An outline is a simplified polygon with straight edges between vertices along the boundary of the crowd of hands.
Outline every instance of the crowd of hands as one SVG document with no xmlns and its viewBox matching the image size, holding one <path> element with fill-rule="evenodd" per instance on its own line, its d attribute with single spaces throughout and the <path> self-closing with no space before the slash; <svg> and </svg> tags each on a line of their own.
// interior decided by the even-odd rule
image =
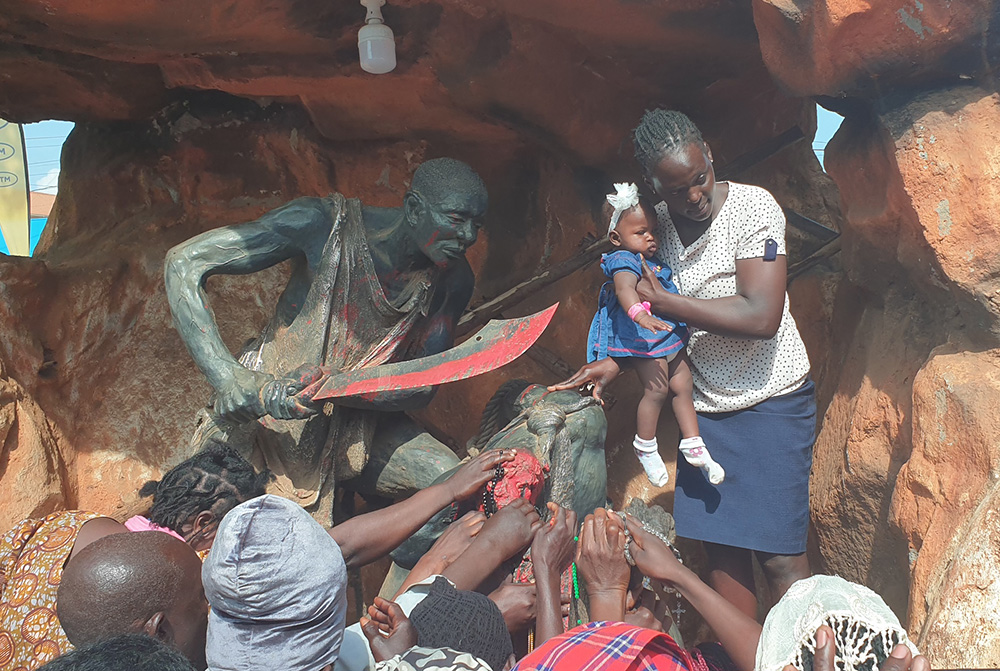
<svg viewBox="0 0 1000 671">
<path fill-rule="evenodd" d="M 579 525 L 576 513 L 549 502 L 547 522 L 527 499 L 516 499 L 489 517 L 479 511 L 468 512 L 449 526 L 428 552 L 417 562 L 397 591 L 394 599 L 415 584 L 438 574 L 447 577 L 458 589 L 484 592 L 497 604 L 511 633 L 525 632 L 534 624 L 534 646 L 564 632 L 564 616 L 569 614 L 569 600 L 562 594 L 561 577 L 573 561 L 588 600 L 589 621 L 620 621 L 659 631 L 667 631 L 672 624 L 666 594 L 670 588 L 689 602 L 715 632 L 725 650 L 740 671 L 753 671 L 761 625 L 732 606 L 680 561 L 668 544 L 645 529 L 636 518 L 599 508 Z M 388 659 L 417 644 L 417 633 L 396 602 L 377 597 L 360 623 L 377 662 Z M 465 464 L 445 485 L 454 501 L 468 499 L 476 492 L 496 465 L 513 458 L 512 454 L 483 453 Z M 899 645 L 892 652 L 880 671 L 931 671 L 926 658 L 913 655 L 906 646 Z M 826 626 L 817 631 L 814 671 L 835 671 L 833 632 Z M 515 583 L 511 576 L 529 549 L 535 583 Z M 627 543 L 635 566 L 634 571 L 624 556 Z"/>
</svg>

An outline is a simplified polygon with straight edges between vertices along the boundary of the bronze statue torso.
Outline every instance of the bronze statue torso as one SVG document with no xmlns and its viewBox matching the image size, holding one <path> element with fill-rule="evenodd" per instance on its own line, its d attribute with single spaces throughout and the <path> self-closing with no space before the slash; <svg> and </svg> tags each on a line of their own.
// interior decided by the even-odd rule
<svg viewBox="0 0 1000 671">
<path fill-rule="evenodd" d="M 368 247 L 360 202 L 335 194 L 322 200 L 329 213 L 332 228 L 317 263 L 300 266 L 282 297 L 276 314 L 259 339 L 243 352 L 239 361 L 246 367 L 280 376 L 304 364 L 314 364 L 339 369 L 354 369 L 384 363 L 405 347 L 411 330 L 430 307 L 435 267 L 413 273 L 391 301 L 384 293 Z M 357 476 L 367 461 L 367 446 L 374 429 L 375 412 L 328 405 L 322 413 L 305 420 L 279 420 L 269 417 L 261 418 L 254 442 L 276 477 L 275 490 L 308 506 L 315 502 L 331 468 L 339 480 Z"/>
</svg>

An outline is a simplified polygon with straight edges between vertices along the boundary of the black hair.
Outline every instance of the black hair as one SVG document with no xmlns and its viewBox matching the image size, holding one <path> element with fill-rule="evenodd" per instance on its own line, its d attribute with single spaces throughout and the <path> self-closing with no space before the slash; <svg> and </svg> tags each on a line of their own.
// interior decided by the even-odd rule
<svg viewBox="0 0 1000 671">
<path fill-rule="evenodd" d="M 688 116 L 678 111 L 659 109 L 646 111 L 633 133 L 635 158 L 646 172 L 650 172 L 664 154 L 679 150 L 691 143 L 704 143 L 701 132 Z"/>
<path fill-rule="evenodd" d="M 151 522 L 180 533 L 182 526 L 203 511 L 209 511 L 219 520 L 230 510 L 241 503 L 266 493 L 266 485 L 272 478 L 270 471 L 257 472 L 252 465 L 233 449 L 224 445 L 212 444 L 171 469 L 158 481 L 152 480 L 145 483 L 139 491 L 141 497 L 153 496 L 153 502 L 148 516 Z"/>
<path fill-rule="evenodd" d="M 126 634 L 99 641 L 87 647 L 75 650 L 53 660 L 41 667 L 41 671 L 194 671 L 194 667 L 179 651 L 149 636 L 138 634 Z"/>
<path fill-rule="evenodd" d="M 486 198 L 487 192 L 485 185 L 479 175 L 466 163 L 452 158 L 438 158 L 423 162 L 414 173 L 409 190 L 432 202 L 440 202 L 448 193 L 481 194 Z"/>
</svg>

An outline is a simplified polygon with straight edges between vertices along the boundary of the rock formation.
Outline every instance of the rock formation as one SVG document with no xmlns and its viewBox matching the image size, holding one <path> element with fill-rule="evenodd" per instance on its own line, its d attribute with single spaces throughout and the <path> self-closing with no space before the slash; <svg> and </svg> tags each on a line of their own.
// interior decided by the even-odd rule
<svg viewBox="0 0 1000 671">
<path fill-rule="evenodd" d="M 0 117 L 22 122 L 57 117 L 78 122 L 64 149 L 59 197 L 35 259 L 0 259 L 0 527 L 59 506 L 86 507 L 121 517 L 141 505 L 134 492 L 143 480 L 182 459 L 195 412 L 209 391 L 169 323 L 162 283 L 162 257 L 171 245 L 208 228 L 251 219 L 292 197 L 337 191 L 377 204 L 397 203 L 416 163 L 445 154 L 466 160 L 482 173 L 492 198 L 484 236 L 469 254 L 478 278 L 476 304 L 579 252 L 584 237 L 601 233 L 596 211 L 610 181 L 637 178 L 627 133 L 648 106 L 674 106 L 690 114 L 704 130 L 719 166 L 731 165 L 796 125 L 812 137 L 815 97 L 847 119 L 825 154 L 831 182 L 804 141 L 755 158 L 730 176 L 770 188 L 783 205 L 842 232 L 842 252 L 798 275 L 790 287 L 793 312 L 808 342 L 823 416 L 812 478 L 816 568 L 868 583 L 884 594 L 937 666 L 997 666 L 1000 652 L 967 645 L 996 632 L 997 517 L 998 279 L 995 139 L 1000 121 L 995 80 L 998 11 L 992 0 L 900 0 L 891 4 L 843 0 L 694 0 L 678 3 L 572 0 L 412 0 L 389 3 L 383 13 L 397 36 L 398 69 L 388 76 L 365 75 L 357 64 L 356 33 L 364 13 L 360 5 L 312 0 L 140 3 L 23 0 L 0 15 Z M 557 323 L 534 353 L 500 372 L 445 387 L 419 420 L 458 448 L 473 433 L 483 404 L 502 381 L 516 376 L 547 383 L 582 362 L 586 331 L 602 276 L 591 266 L 510 308 L 519 315 L 562 300 Z M 226 340 L 235 349 L 261 327 L 281 285 L 281 267 L 252 278 L 212 278 L 208 289 Z M 614 385 L 607 449 L 611 492 L 652 496 L 633 460 L 617 457 L 633 432 L 636 385 L 627 377 Z M 816 251 L 816 241 L 790 228 L 792 264 Z"/>
</svg>

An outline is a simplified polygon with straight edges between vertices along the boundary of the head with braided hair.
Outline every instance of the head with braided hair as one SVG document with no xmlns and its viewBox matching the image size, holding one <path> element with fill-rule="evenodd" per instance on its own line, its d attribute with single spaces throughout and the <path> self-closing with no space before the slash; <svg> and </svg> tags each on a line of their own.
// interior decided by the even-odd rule
<svg viewBox="0 0 1000 671">
<path fill-rule="evenodd" d="M 666 204 L 674 223 L 711 221 L 725 198 L 717 198 L 717 189 L 711 151 L 696 125 L 682 112 L 657 109 L 646 112 L 633 132 L 635 156 L 642 169 L 646 183 Z"/>
<path fill-rule="evenodd" d="M 197 551 L 210 548 L 219 522 L 227 512 L 241 503 L 266 493 L 266 486 L 273 476 L 268 470 L 258 473 L 251 464 L 233 449 L 222 445 L 211 445 L 169 470 L 160 481 L 147 481 L 139 491 L 141 497 L 153 496 L 153 501 L 149 514 L 150 521 L 157 525 L 169 528 L 179 534 Z"/>
</svg>

